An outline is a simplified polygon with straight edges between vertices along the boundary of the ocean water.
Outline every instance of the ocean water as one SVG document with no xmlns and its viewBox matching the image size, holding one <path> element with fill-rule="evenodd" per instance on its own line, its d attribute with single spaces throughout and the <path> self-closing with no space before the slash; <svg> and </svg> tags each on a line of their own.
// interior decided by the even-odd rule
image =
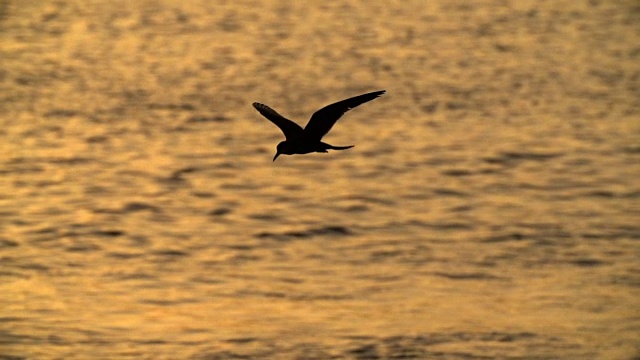
<svg viewBox="0 0 640 360">
<path fill-rule="evenodd" d="M 640 359 L 640 80 L 640 9 L 635 1 L 430 1 L 298 3 L 283 1 L 91 1 L 0 1 L 0 135 L 0 359 Z M 324 139 L 334 145 L 356 145 L 350 150 L 271 159 L 283 134 L 250 106 L 258 100 L 303 125 L 320 106 L 380 88 L 388 93 L 347 113 Z"/>
</svg>

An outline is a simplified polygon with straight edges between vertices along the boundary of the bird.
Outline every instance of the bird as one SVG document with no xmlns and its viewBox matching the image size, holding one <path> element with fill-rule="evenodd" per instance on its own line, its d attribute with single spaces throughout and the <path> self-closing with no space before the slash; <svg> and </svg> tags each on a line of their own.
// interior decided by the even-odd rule
<svg viewBox="0 0 640 360">
<path fill-rule="evenodd" d="M 306 154 L 315 152 L 322 153 L 327 153 L 327 150 L 345 150 L 353 147 L 355 145 L 345 146 L 334 146 L 321 141 L 322 137 L 326 135 L 337 121 L 349 110 L 369 101 L 373 100 L 384 94 L 387 90 L 379 90 L 349 98 L 326 106 L 315 112 L 312 116 L 304 129 L 294 122 L 286 118 L 268 106 L 260 103 L 254 102 L 252 105 L 259 113 L 279 127 L 285 136 L 285 140 L 279 143 L 276 148 L 276 153 L 272 161 L 274 161 L 282 154 L 290 155 L 297 154 Z"/>
</svg>

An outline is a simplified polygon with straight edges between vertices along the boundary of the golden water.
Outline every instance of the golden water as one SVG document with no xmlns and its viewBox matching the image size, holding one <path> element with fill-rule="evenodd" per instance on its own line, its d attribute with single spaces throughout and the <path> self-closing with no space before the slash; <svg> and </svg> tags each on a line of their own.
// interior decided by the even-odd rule
<svg viewBox="0 0 640 360">
<path fill-rule="evenodd" d="M 640 354 L 640 245 L 640 44 L 640 9 L 636 1 L 343 1 L 314 3 L 279 1 L 15 1 L 0 1 L 0 359 L 93 359 L 97 358 L 168 359 L 379 359 L 390 358 L 421 359 L 636 359 Z M 272 158 L 282 133 L 249 105 L 261 101 L 303 125 L 315 110 L 331 102 L 381 88 L 389 93 L 346 114 L 325 139 L 333 145 L 357 145 L 348 151 Z"/>
</svg>

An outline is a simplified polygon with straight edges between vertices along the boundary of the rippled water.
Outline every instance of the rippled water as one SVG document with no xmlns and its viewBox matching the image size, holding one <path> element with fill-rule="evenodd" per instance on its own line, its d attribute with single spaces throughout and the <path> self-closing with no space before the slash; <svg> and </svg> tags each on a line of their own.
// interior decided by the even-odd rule
<svg viewBox="0 0 640 360">
<path fill-rule="evenodd" d="M 2 142 L 0 168 L 0 359 L 78 358 L 219 359 L 637 359 L 640 355 L 639 179 L 640 171 L 640 9 L 634 1 L 535 2 L 529 1 L 335 2 L 309 5 L 279 1 L 193 1 L 89 2 L 0 1 Z M 261 101 L 303 125 L 314 110 L 339 99 L 384 88 L 387 94 L 346 114 L 325 139 L 335 145 L 357 145 L 348 151 L 272 158 L 282 134 L 249 105 Z"/>
</svg>

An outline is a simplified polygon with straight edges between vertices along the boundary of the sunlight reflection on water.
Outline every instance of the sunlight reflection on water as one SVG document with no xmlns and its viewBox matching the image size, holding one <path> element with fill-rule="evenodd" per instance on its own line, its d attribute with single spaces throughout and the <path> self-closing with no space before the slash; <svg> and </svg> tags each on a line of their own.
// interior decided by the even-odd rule
<svg viewBox="0 0 640 360">
<path fill-rule="evenodd" d="M 633 358 L 637 336 L 638 185 L 638 98 L 624 85 L 633 82 L 625 71 L 636 63 L 615 50 L 629 46 L 623 36 L 598 37 L 603 19 L 611 23 L 607 31 L 615 36 L 633 28 L 619 9 L 572 3 L 568 10 L 525 2 L 474 4 L 462 2 L 368 5 L 339 2 L 311 8 L 263 3 L 260 7 L 202 2 L 178 2 L 98 4 L 70 1 L 47 5 L 8 2 L 2 19 L 6 49 L 1 191 L 0 283 L 0 357 L 13 358 L 333 358 Z M 357 144 L 347 151 L 272 159 L 281 132 L 251 108 L 252 101 L 264 102 L 303 125 L 310 114 L 324 104 L 383 87 L 389 94 L 348 113 L 328 136 L 333 144 Z M 605 41 L 609 50 L 577 67 L 564 60 L 582 61 Z"/>
</svg>

